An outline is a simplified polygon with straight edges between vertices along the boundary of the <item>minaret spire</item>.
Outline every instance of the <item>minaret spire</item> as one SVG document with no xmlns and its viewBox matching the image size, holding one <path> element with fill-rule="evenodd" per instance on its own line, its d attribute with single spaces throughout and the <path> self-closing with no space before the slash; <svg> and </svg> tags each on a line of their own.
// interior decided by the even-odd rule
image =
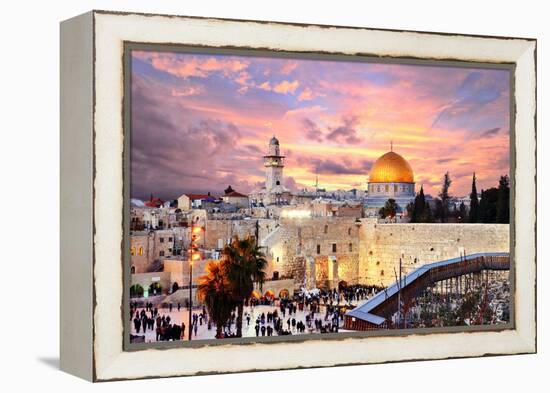
<svg viewBox="0 0 550 393">
<path fill-rule="evenodd" d="M 316 177 L 315 188 L 317 192 L 318 189 L 318 168 L 316 168 Z"/>
<path fill-rule="evenodd" d="M 393 152 L 393 141 L 391 141 L 390 144 L 390 151 Z"/>
</svg>

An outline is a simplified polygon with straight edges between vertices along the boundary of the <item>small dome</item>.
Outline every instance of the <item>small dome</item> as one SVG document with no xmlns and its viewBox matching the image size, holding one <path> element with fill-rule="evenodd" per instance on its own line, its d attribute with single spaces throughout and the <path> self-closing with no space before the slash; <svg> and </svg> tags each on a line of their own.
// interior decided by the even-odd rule
<svg viewBox="0 0 550 393">
<path fill-rule="evenodd" d="M 400 155 L 392 151 L 391 151 L 378 158 L 371 170 L 369 178 L 369 183 L 413 183 L 414 179 L 413 170 L 407 161 Z"/>
<path fill-rule="evenodd" d="M 274 136 L 273 136 L 270 141 L 269 144 L 272 145 L 279 145 L 279 140 Z"/>
</svg>

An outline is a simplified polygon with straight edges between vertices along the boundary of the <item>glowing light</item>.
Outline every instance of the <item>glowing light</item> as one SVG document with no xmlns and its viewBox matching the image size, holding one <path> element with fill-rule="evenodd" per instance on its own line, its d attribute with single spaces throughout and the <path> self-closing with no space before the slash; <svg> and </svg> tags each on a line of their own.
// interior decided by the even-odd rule
<svg viewBox="0 0 550 393">
<path fill-rule="evenodd" d="M 309 210 L 283 210 L 281 214 L 283 218 L 310 218 L 311 216 L 311 211 Z"/>
</svg>

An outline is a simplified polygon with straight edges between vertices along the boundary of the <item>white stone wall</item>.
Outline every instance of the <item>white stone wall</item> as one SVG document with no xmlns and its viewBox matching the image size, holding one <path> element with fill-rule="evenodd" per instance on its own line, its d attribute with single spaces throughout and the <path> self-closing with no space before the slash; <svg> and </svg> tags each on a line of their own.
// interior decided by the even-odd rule
<svg viewBox="0 0 550 393">
<path fill-rule="evenodd" d="M 329 217 L 327 218 L 302 218 L 298 219 L 288 218 L 280 219 L 278 229 L 264 241 L 269 258 L 268 276 L 277 271 L 281 276 L 294 278 L 296 288 L 305 284 L 312 286 L 314 280 L 316 286 L 332 286 L 340 280 L 344 280 L 350 283 L 357 283 L 359 262 L 359 231 L 355 223 L 355 217 Z M 337 259 L 338 269 L 329 268 L 329 260 L 332 256 Z M 314 259 L 314 269 L 307 268 L 307 260 Z M 315 280 L 307 276 L 307 272 L 315 276 Z"/>
<path fill-rule="evenodd" d="M 394 269 L 398 271 L 400 257 L 405 274 L 425 264 L 456 257 L 462 253 L 471 254 L 481 252 L 510 252 L 509 224 L 380 224 L 371 219 L 363 219 L 360 233 L 360 251 L 359 274 L 365 284 L 386 285 L 393 283 L 395 279 Z"/>
</svg>

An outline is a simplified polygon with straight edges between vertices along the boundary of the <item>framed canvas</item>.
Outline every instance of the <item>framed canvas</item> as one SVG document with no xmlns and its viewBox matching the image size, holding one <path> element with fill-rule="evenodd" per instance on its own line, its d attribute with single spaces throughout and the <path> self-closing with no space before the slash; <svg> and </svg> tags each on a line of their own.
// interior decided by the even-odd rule
<svg viewBox="0 0 550 393">
<path fill-rule="evenodd" d="M 347 27 L 92 11 L 61 23 L 61 369 L 86 379 L 100 381 L 496 355 L 536 352 L 536 40 Z"/>
</svg>

